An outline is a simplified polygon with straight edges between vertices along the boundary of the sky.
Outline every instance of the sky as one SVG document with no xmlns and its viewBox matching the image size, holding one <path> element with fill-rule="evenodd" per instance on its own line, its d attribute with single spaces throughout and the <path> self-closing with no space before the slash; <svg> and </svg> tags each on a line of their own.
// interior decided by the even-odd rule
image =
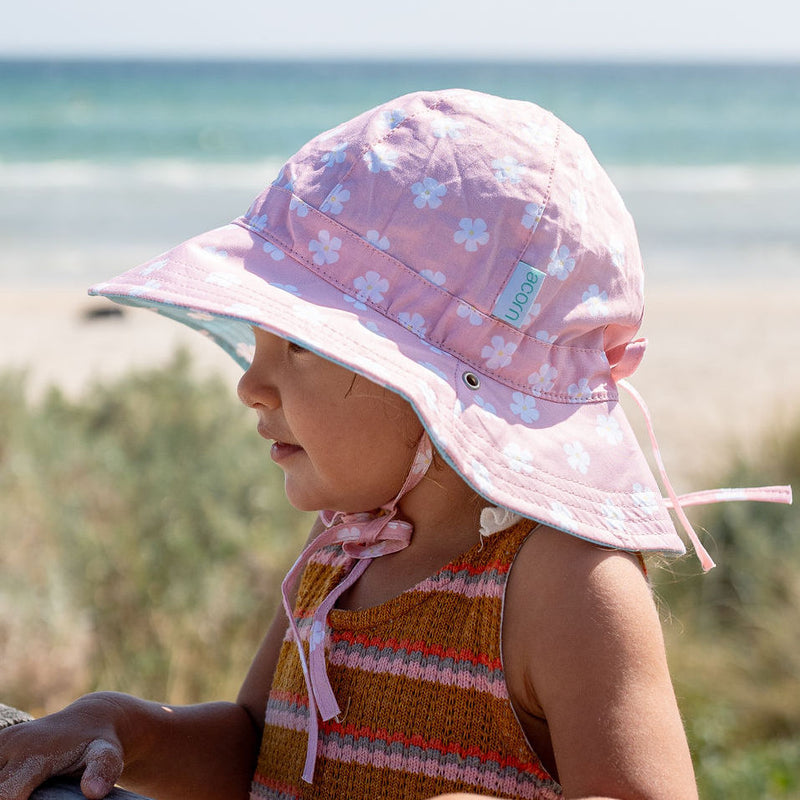
<svg viewBox="0 0 800 800">
<path fill-rule="evenodd" d="M 171 0 L 24 0 L 6 5 L 0 27 L 0 57 L 41 56 L 259 58 L 376 58 L 557 59 L 779 61 L 800 61 L 800 3 L 794 0 L 668 0 L 550 0 L 404 0 L 395 4 L 382 0 Z"/>
</svg>

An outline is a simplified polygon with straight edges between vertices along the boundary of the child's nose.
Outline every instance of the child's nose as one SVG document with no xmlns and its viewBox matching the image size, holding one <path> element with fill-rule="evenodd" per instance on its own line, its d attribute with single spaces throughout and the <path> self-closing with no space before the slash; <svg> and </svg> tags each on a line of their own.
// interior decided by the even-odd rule
<svg viewBox="0 0 800 800">
<path fill-rule="evenodd" d="M 237 393 L 241 402 L 247 407 L 254 408 L 260 405 L 273 410 L 280 405 L 280 398 L 277 390 L 263 370 L 258 369 L 254 363 L 244 373 L 238 382 Z"/>
</svg>

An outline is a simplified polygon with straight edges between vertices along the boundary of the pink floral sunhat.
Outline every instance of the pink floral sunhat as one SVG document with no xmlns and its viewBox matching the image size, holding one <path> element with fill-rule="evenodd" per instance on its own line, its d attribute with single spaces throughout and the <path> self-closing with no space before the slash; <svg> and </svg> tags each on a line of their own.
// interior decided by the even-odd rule
<svg viewBox="0 0 800 800">
<path fill-rule="evenodd" d="M 89 291 L 126 304 L 149 307 L 208 334 L 246 368 L 252 356 L 253 324 L 292 340 L 401 394 L 413 405 L 438 450 L 474 489 L 494 504 L 600 544 L 633 551 L 684 552 L 656 482 L 618 401 L 618 381 L 634 371 L 644 352 L 644 341 L 634 339 L 643 313 L 641 260 L 633 222 L 614 186 L 581 137 L 548 112 L 532 104 L 460 90 L 412 94 L 387 103 L 313 139 L 295 155 L 240 219 L 189 240 L 159 257 Z"/>
</svg>

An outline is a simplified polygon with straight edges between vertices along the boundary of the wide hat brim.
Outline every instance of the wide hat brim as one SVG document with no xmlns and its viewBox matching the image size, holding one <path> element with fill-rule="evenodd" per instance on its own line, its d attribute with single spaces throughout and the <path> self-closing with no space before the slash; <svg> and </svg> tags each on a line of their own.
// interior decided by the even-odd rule
<svg viewBox="0 0 800 800">
<path fill-rule="evenodd" d="M 408 324 L 402 324 L 317 274 L 243 219 L 196 237 L 145 264 L 90 289 L 90 293 L 132 306 L 148 307 L 204 333 L 226 350 L 244 369 L 251 363 L 254 345 L 253 325 L 287 338 L 400 394 L 413 406 L 438 450 L 472 488 L 492 503 L 600 545 L 632 551 L 684 552 L 655 480 L 616 396 L 588 402 L 557 402 L 541 396 L 533 398 L 425 340 Z"/>
</svg>

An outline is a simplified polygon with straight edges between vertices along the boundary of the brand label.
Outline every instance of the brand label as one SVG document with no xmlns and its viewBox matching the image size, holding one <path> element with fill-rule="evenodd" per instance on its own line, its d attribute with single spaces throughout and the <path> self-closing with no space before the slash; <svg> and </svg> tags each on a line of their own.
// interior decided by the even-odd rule
<svg viewBox="0 0 800 800">
<path fill-rule="evenodd" d="M 520 260 L 496 302 L 493 311 L 493 316 L 510 324 L 515 327 L 520 328 L 524 323 L 532 305 L 542 286 L 546 277 L 544 273 Z"/>
</svg>

